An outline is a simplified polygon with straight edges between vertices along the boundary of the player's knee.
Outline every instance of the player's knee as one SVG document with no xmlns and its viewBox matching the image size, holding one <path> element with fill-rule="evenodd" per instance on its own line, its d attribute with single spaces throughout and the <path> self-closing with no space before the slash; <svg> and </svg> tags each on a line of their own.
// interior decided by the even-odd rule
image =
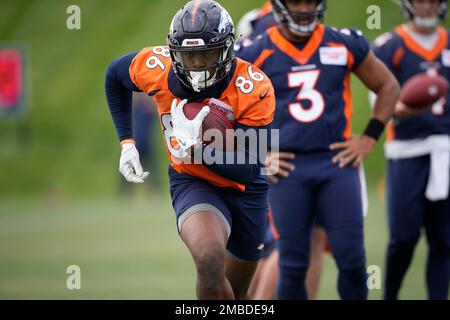
<svg viewBox="0 0 450 320">
<path fill-rule="evenodd" d="M 396 232 L 391 234 L 389 245 L 392 248 L 405 249 L 409 249 L 414 248 L 418 241 L 420 237 L 420 232 L 418 233 L 408 233 L 404 232 L 402 233 Z"/>
<path fill-rule="evenodd" d="M 434 254 L 438 254 L 443 255 L 450 256 L 450 240 L 448 235 L 445 235 L 445 237 L 436 237 L 428 240 L 429 244 L 430 252 Z"/>
<path fill-rule="evenodd" d="M 305 280 L 308 267 L 299 267 L 285 266 L 282 268 L 280 268 L 280 274 L 282 278 L 288 281 L 294 282 L 298 284 L 302 283 Z"/>
<path fill-rule="evenodd" d="M 280 279 L 278 289 L 278 295 L 280 299 L 297 297 L 302 299 L 306 297 L 304 286 L 309 261 L 310 247 L 310 232 L 298 232 L 297 234 L 290 236 L 283 235 L 278 241 Z"/>
<path fill-rule="evenodd" d="M 281 237 L 278 241 L 279 261 L 280 268 L 287 268 L 294 269 L 307 268 L 309 263 L 310 247 L 310 236 L 308 232 L 303 233 L 299 232 L 296 236 L 285 236 Z"/>
<path fill-rule="evenodd" d="M 351 270 L 359 268 L 365 265 L 365 258 L 364 241 L 362 227 L 357 227 L 353 228 L 343 228 L 338 230 L 330 231 L 328 235 L 330 245 L 337 265 L 340 270 Z"/>
<path fill-rule="evenodd" d="M 213 285 L 216 282 L 221 280 L 224 275 L 225 261 L 225 251 L 222 244 L 219 242 L 208 242 L 199 244 L 196 248 L 192 250 L 195 263 L 197 270 L 199 276 L 205 279 Z"/>
</svg>

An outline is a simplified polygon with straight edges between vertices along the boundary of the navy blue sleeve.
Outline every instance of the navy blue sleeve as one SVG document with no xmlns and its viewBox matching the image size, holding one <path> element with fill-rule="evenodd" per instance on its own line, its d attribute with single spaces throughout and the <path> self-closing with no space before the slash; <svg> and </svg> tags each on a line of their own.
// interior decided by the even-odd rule
<svg viewBox="0 0 450 320">
<path fill-rule="evenodd" d="M 206 164 L 203 156 L 203 165 L 215 173 L 230 180 L 246 185 L 253 183 L 261 174 L 261 169 L 265 166 L 266 154 L 269 149 L 270 143 L 270 126 L 263 126 L 259 127 L 249 126 L 237 123 L 235 130 L 241 129 L 244 133 L 248 130 L 255 130 L 257 138 L 256 145 L 249 145 L 249 141 L 246 141 L 244 150 L 238 150 L 235 152 L 229 152 L 217 150 L 210 147 L 203 147 L 203 154 L 206 152 L 211 154 L 215 159 L 221 159 L 213 164 Z M 264 141 L 260 143 L 261 137 L 267 137 L 267 146 L 261 145 Z M 233 158 L 232 165 L 226 162 Z M 265 148 L 265 150 L 260 150 L 261 146 Z"/>
<path fill-rule="evenodd" d="M 377 38 L 374 42 L 374 46 L 373 51 L 378 58 L 392 71 L 393 69 L 392 60 L 394 53 L 396 49 L 395 43 L 393 39 L 392 33 L 385 33 Z"/>
<path fill-rule="evenodd" d="M 364 36 L 360 30 L 352 29 L 350 31 L 350 35 L 346 37 L 347 39 L 348 47 L 354 58 L 353 70 L 357 68 L 367 57 L 370 50 L 370 44 L 368 40 Z"/>
<path fill-rule="evenodd" d="M 256 19 L 251 22 L 253 30 L 250 36 L 248 36 L 252 39 L 256 38 L 258 35 L 262 34 L 268 29 L 273 26 L 277 24 L 273 12 L 269 13 Z"/>
<path fill-rule="evenodd" d="M 259 39 L 253 40 L 249 39 L 251 38 L 247 38 L 237 42 L 234 48 L 236 57 L 237 57 L 245 61 L 252 63 L 254 63 L 259 56 L 261 51 L 258 44 Z"/>
<path fill-rule="evenodd" d="M 114 122 L 116 130 L 120 140 L 131 138 L 133 137 L 132 128 L 132 91 L 142 91 L 135 86 L 130 77 L 129 72 L 129 67 L 133 59 L 137 55 L 137 51 L 121 57 L 113 61 L 107 68 L 105 82 L 105 88 L 106 96 L 112 118 Z"/>
</svg>

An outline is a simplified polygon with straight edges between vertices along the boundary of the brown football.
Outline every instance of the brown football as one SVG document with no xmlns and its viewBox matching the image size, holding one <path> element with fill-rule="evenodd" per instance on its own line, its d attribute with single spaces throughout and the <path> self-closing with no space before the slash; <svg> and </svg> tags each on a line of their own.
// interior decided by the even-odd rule
<svg viewBox="0 0 450 320">
<path fill-rule="evenodd" d="M 400 100 L 409 107 L 419 109 L 429 107 L 443 97 L 447 95 L 449 88 L 449 83 L 445 78 L 439 75 L 430 75 L 425 73 L 421 73 L 409 79 L 402 87 Z"/>
<path fill-rule="evenodd" d="M 234 128 L 232 123 L 227 117 L 226 113 L 215 106 L 210 104 L 209 103 L 210 111 L 204 120 L 202 124 L 202 131 L 201 135 L 203 143 L 206 145 L 210 145 L 220 150 L 224 150 L 226 146 L 226 142 L 227 136 L 232 136 L 232 131 L 227 131 L 227 129 L 232 129 Z M 207 103 L 191 102 L 185 105 L 183 109 L 185 116 L 190 120 L 194 119 L 195 117 L 206 104 Z M 220 137 L 220 141 L 216 141 L 216 137 L 219 138 L 216 133 L 219 133 L 214 131 L 206 132 L 210 129 L 215 129 L 219 131 L 221 135 Z"/>
</svg>

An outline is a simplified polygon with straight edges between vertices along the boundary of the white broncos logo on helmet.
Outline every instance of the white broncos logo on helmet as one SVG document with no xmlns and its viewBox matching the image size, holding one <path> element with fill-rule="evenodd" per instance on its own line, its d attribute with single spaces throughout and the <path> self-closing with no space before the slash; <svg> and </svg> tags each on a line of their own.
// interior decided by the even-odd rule
<svg viewBox="0 0 450 320">
<path fill-rule="evenodd" d="M 221 8 L 221 15 L 219 23 L 219 28 L 218 26 L 219 33 L 224 33 L 228 24 L 231 24 L 232 28 L 232 31 L 230 32 L 234 32 L 234 25 L 231 17 L 227 11 L 222 7 Z"/>
</svg>

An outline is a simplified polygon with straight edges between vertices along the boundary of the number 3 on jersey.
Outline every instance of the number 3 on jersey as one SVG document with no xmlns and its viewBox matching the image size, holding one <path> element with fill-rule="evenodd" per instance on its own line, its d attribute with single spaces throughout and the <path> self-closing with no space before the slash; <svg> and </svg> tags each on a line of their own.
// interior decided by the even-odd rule
<svg viewBox="0 0 450 320">
<path fill-rule="evenodd" d="M 300 87 L 300 90 L 296 98 L 297 102 L 291 103 L 289 105 L 289 111 L 293 118 L 300 122 L 307 123 L 315 121 L 323 114 L 325 107 L 324 99 L 321 93 L 314 88 L 320 75 L 320 70 L 312 70 L 310 71 L 304 71 L 289 73 L 288 76 L 288 82 L 289 88 L 296 88 Z M 307 109 L 302 105 L 301 100 L 310 100 L 310 105 Z"/>
</svg>

